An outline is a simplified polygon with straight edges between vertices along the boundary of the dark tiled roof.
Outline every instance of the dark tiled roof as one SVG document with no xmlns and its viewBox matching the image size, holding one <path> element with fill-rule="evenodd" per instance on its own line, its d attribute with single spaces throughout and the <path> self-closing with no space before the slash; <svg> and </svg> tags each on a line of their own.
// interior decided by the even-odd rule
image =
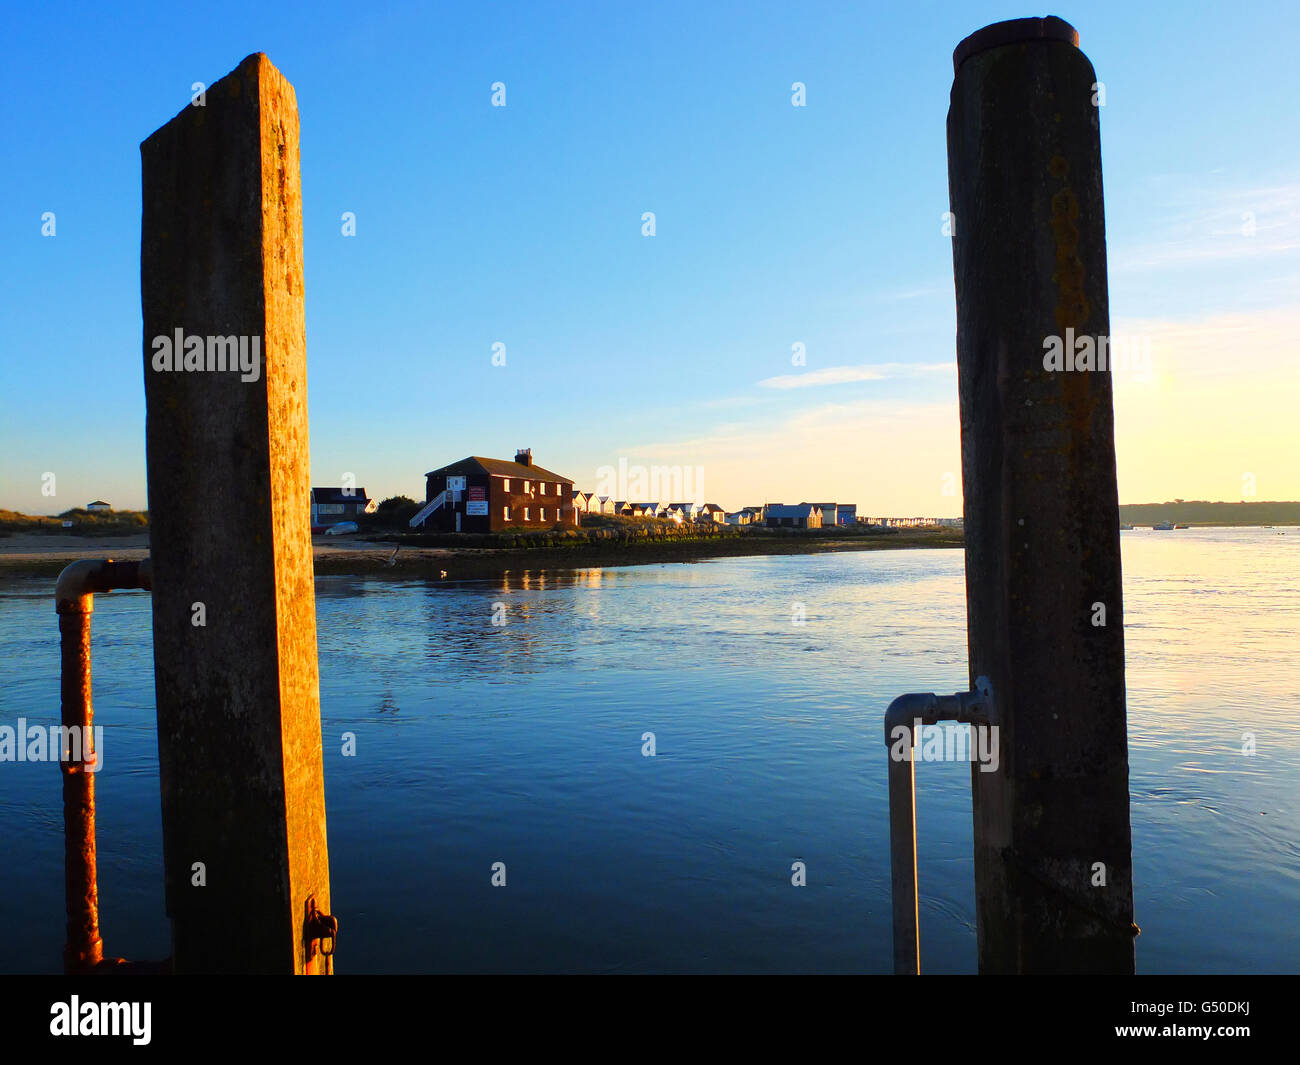
<svg viewBox="0 0 1300 1065">
<path fill-rule="evenodd" d="M 352 488 L 348 494 L 342 487 L 313 487 L 311 490 L 313 503 L 364 503 L 370 500 L 363 488 Z"/>
<path fill-rule="evenodd" d="M 557 481 L 572 485 L 574 483 L 571 479 L 534 465 L 528 466 L 512 461 L 473 456 L 429 472 L 425 476 L 442 475 L 459 475 L 480 473 L 532 480 Z"/>
</svg>

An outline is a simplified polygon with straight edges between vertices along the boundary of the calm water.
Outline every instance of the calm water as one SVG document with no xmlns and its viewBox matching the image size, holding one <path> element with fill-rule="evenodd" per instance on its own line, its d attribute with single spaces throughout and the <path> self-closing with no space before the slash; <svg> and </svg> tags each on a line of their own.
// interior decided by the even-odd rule
<svg viewBox="0 0 1300 1065">
<path fill-rule="evenodd" d="M 881 714 L 892 697 L 907 690 L 953 691 L 966 686 L 963 562 L 960 550 L 760 558 L 530 575 L 463 584 L 320 578 L 317 599 L 333 903 L 341 924 L 338 970 L 889 971 L 888 833 Z M 1300 971 L 1300 529 L 1123 533 L 1139 968 L 1147 972 Z M 148 597 L 140 592 L 97 596 L 94 635 L 96 720 L 106 726 L 98 788 L 101 913 L 107 951 L 132 957 L 164 957 L 169 950 L 161 887 L 161 846 Z M 62 829 L 58 768 L 50 764 L 0 763 L 0 970 L 58 971 L 63 940 Z M 976 968 L 968 766 L 926 763 L 918 774 L 922 959 L 929 972 Z M 58 722 L 58 644 L 50 580 L 0 584 L 0 724 Z M 790 886 L 792 862 L 806 862 L 808 887 Z M 506 862 L 508 887 L 490 886 L 491 864 Z M 342 733 L 356 733 L 356 757 L 342 757 Z M 1241 755 L 1243 732 L 1256 734 L 1257 756 Z M 655 732 L 657 756 L 641 756 L 644 732 Z M 804 604 L 806 625 L 792 624 L 794 603 Z M 505 625 L 491 624 L 496 603 L 505 604 Z"/>
</svg>

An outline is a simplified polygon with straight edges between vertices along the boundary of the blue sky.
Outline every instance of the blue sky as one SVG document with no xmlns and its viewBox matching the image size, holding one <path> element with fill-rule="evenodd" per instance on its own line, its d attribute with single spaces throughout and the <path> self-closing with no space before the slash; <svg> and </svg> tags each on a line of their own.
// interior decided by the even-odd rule
<svg viewBox="0 0 1300 1065">
<path fill-rule="evenodd" d="M 213 83 L 249 53 L 263 50 L 296 87 L 301 119 L 312 483 L 336 484 L 347 471 L 374 495 L 423 495 L 423 472 L 471 453 L 504 457 L 530 445 L 538 462 L 595 489 L 599 467 L 627 462 L 702 466 L 706 497 L 723 505 L 838 498 L 873 514 L 958 514 L 960 497 L 943 496 L 944 473 L 959 472 L 951 248 L 940 227 L 947 200 L 945 122 L 955 43 L 985 23 L 1046 12 L 1005 4 L 420 4 L 6 5 L 9 50 L 0 77 L 5 164 L 2 175 L 0 507 L 50 514 L 101 496 L 120 508 L 145 506 L 143 370 L 139 295 L 140 141 L 187 105 L 192 82 Z M 1097 3 L 1053 11 L 1073 23 L 1108 93 L 1101 118 L 1113 330 L 1152 338 L 1153 380 L 1116 383 L 1121 499 L 1238 498 L 1247 471 L 1261 498 L 1300 498 L 1297 343 L 1300 320 L 1300 67 L 1293 55 L 1300 9 L 1290 3 Z M 806 83 L 807 107 L 791 107 L 792 82 Z M 356 237 L 340 235 L 342 212 L 356 212 Z M 41 497 L 44 472 L 57 473 L 57 497 Z M 505 83 L 507 107 L 491 107 L 491 84 Z M 56 212 L 56 237 L 40 235 L 44 211 Z M 807 367 L 791 367 L 792 344 L 805 344 Z M 655 237 L 641 236 L 643 211 L 656 214 Z M 506 344 L 506 366 L 491 365 L 495 342 Z"/>
</svg>

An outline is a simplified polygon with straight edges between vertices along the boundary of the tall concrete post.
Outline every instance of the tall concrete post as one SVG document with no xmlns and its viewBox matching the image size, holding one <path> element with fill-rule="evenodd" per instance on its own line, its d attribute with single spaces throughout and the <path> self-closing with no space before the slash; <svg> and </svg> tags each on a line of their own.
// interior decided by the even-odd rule
<svg viewBox="0 0 1300 1065">
<path fill-rule="evenodd" d="M 989 25 L 958 46 L 947 128 L 954 259 L 964 490 L 970 676 L 993 681 L 1003 762 L 998 773 L 972 771 L 979 959 L 982 972 L 1133 972 L 1134 940 L 1119 524 L 1110 372 L 1096 367 L 1098 340 L 1110 336 L 1096 76 L 1070 25 L 1052 17 Z M 1055 343 L 1075 349 L 1057 363 Z"/>
<path fill-rule="evenodd" d="M 329 893 L 309 505 L 309 475 L 298 117 L 294 89 L 262 54 L 249 57 L 141 145 L 143 168 L 142 290 L 155 662 L 166 890 L 176 972 L 305 972 L 315 968 L 304 927 L 309 900 L 328 913 Z"/>
</svg>

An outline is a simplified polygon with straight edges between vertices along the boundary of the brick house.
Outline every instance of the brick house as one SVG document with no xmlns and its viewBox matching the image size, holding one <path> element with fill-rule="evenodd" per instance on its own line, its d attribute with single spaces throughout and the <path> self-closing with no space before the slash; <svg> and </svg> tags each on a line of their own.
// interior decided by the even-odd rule
<svg viewBox="0 0 1300 1065">
<path fill-rule="evenodd" d="M 558 524 L 577 526 L 580 519 L 574 506 L 573 480 L 532 464 L 531 449 L 517 451 L 514 461 L 471 456 L 426 474 L 426 506 L 411 520 L 411 525 L 441 531 L 489 532 L 511 527 L 550 528 Z"/>
</svg>

